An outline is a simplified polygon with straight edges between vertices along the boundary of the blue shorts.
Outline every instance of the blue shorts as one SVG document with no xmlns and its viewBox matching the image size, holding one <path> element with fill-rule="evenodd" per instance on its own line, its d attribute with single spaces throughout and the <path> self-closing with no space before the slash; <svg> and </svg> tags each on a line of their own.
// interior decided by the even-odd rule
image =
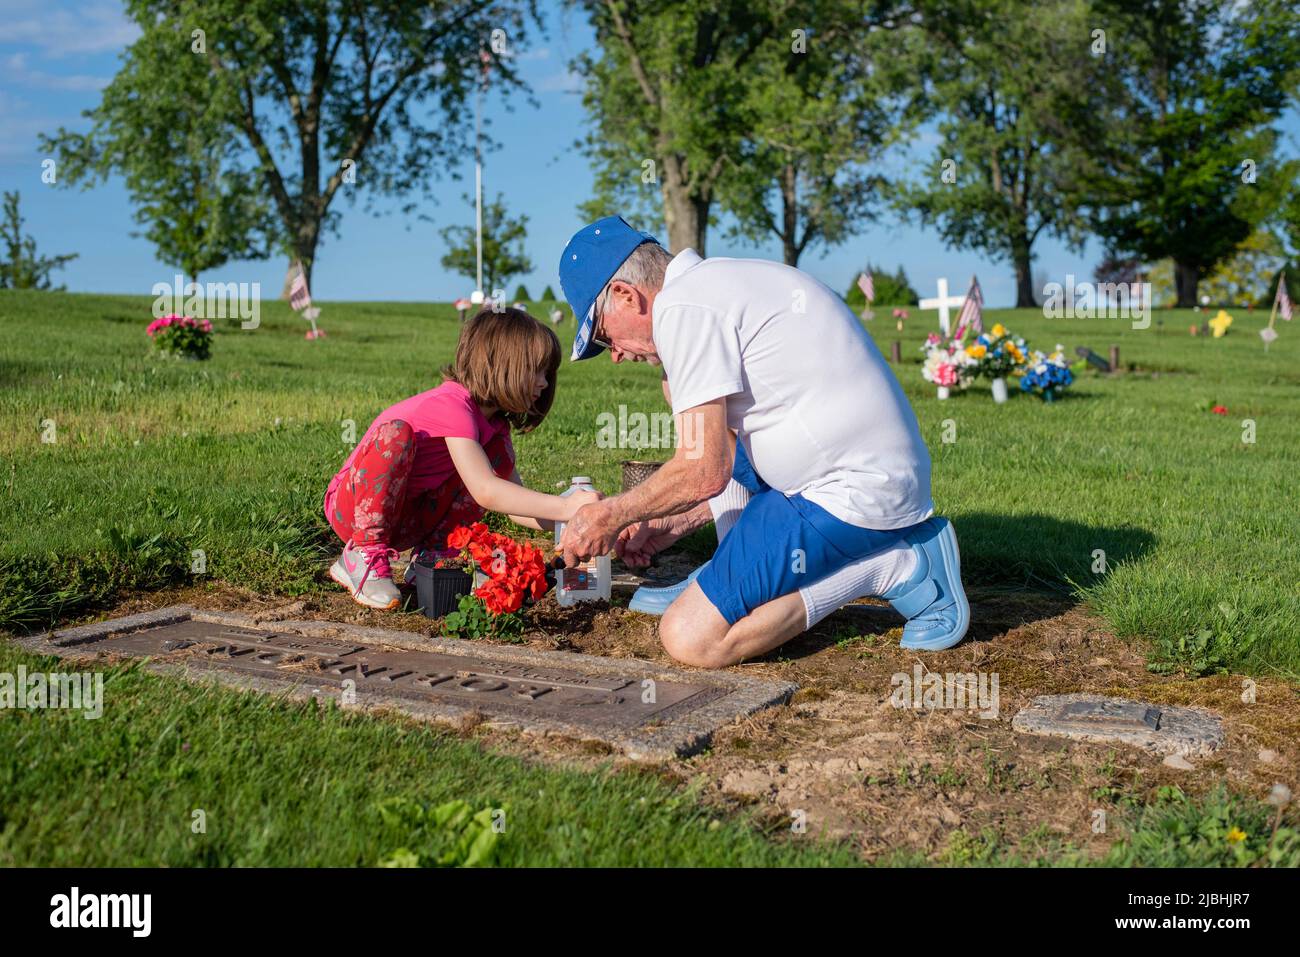
<svg viewBox="0 0 1300 957">
<path fill-rule="evenodd" d="M 896 545 L 911 528 L 876 530 L 849 525 L 800 495 L 788 496 L 769 487 L 757 474 L 738 440 L 732 477 L 754 494 L 697 579 L 703 593 L 731 625 L 762 605 L 830 575 L 856 561 Z"/>
</svg>

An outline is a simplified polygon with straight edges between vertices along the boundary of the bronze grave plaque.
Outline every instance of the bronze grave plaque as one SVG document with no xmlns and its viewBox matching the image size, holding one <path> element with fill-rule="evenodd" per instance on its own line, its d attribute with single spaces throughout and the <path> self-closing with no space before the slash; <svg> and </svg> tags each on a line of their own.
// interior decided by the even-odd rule
<svg viewBox="0 0 1300 957">
<path fill-rule="evenodd" d="M 329 622 L 275 622 L 260 624 L 245 617 L 178 607 L 53 633 L 40 639 L 40 650 L 73 657 L 106 655 L 149 658 L 155 668 L 192 677 L 209 676 L 228 684 L 263 690 L 288 689 L 361 707 L 393 707 L 421 717 L 454 719 L 477 711 L 490 721 L 537 731 L 604 740 L 634 757 L 660 758 L 689 753 L 705 745 L 714 729 L 732 719 L 789 699 L 793 685 L 736 676 L 729 672 L 685 671 L 648 662 L 495 646 Z"/>
</svg>

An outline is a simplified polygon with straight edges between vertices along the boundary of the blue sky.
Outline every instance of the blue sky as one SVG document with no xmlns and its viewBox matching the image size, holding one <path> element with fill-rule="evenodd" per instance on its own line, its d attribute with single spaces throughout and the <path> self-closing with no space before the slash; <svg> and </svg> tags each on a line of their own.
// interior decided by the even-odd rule
<svg viewBox="0 0 1300 957">
<path fill-rule="evenodd" d="M 81 131 L 89 125 L 79 114 L 97 104 L 99 92 L 116 71 L 119 56 L 137 34 L 118 0 L 0 0 L 0 186 L 21 191 L 26 227 L 44 254 L 75 252 L 80 256 L 56 278 L 71 290 L 147 294 L 155 282 L 169 282 L 177 269 L 157 261 L 151 244 L 137 236 L 129 198 L 119 178 L 85 191 L 42 184 L 37 135 L 64 126 Z M 503 192 L 510 212 L 529 216 L 527 251 L 537 269 L 522 279 L 536 296 L 547 283 L 559 288 L 554 268 L 567 237 L 583 224 L 576 207 L 590 196 L 592 176 L 585 158 L 572 147 L 585 128 L 577 81 L 567 64 L 594 41 L 582 14 L 550 1 L 546 36 L 535 36 L 520 54 L 521 71 L 541 106 L 535 108 L 516 96 L 509 113 L 500 98 L 487 101 L 492 131 L 502 146 L 485 160 L 485 196 Z M 318 254 L 312 293 L 321 300 L 448 300 L 468 293 L 473 284 L 442 269 L 440 228 L 453 223 L 473 224 L 473 211 L 460 197 L 473 189 L 472 155 L 461 165 L 462 181 L 445 177 L 433 187 L 438 204 L 421 207 L 433 223 L 396 212 L 378 216 L 336 199 L 343 220 L 338 235 L 327 237 Z M 839 247 L 806 253 L 800 267 L 842 292 L 867 260 L 891 270 L 901 263 L 921 295 L 933 295 L 937 278 L 946 276 L 958 292 L 977 273 L 989 306 L 1011 305 L 1015 298 L 1011 268 L 971 252 L 945 249 L 936 232 L 885 219 Z M 1062 282 L 1067 273 L 1090 279 L 1101 250 L 1094 241 L 1078 256 L 1047 237 L 1036 245 L 1035 273 Z M 234 263 L 201 278 L 206 280 L 260 282 L 265 295 L 278 296 L 286 263 L 276 260 Z M 776 241 L 758 247 L 725 240 L 721 226 L 712 228 L 707 253 L 781 259 Z M 930 154 L 935 134 L 923 129 L 911 147 L 922 156 Z M 901 152 L 887 164 L 894 169 L 909 158 Z M 396 210 L 397 203 L 380 203 L 378 211 Z M 1285 124 L 1294 129 L 1295 112 Z"/>
</svg>

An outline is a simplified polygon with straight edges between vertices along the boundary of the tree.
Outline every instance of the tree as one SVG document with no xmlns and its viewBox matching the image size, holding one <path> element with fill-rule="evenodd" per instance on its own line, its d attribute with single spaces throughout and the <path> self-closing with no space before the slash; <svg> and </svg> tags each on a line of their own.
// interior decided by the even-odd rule
<svg viewBox="0 0 1300 957">
<path fill-rule="evenodd" d="M 1231 256 L 1222 260 L 1203 282 L 1201 289 L 1203 296 L 1208 296 L 1211 304 L 1227 306 L 1244 306 L 1266 304 L 1275 291 L 1274 280 L 1286 261 L 1282 243 L 1268 227 L 1259 227 L 1239 245 Z"/>
<path fill-rule="evenodd" d="M 1286 163 L 1282 170 L 1284 180 L 1291 183 L 1291 188 L 1280 205 L 1277 216 L 1279 229 L 1285 243 L 1287 254 L 1291 262 L 1300 262 L 1300 160 L 1291 160 Z"/>
<path fill-rule="evenodd" d="M 95 120 L 91 132 L 84 134 L 61 131 L 54 137 L 42 137 L 42 148 L 63 157 L 62 183 L 90 186 L 117 171 L 123 175 L 134 204 L 136 222 L 147 227 L 143 235 L 154 243 L 160 260 L 179 266 L 196 283 L 201 272 L 217 268 L 232 259 L 263 259 L 272 254 L 280 234 L 270 208 L 259 187 L 257 174 L 228 149 L 229 135 L 223 126 L 236 105 L 225 101 L 229 91 L 208 82 L 208 67 L 199 56 L 176 54 L 187 49 L 191 41 L 185 25 L 175 20 L 162 22 L 139 39 L 136 50 L 104 92 L 99 109 L 85 113 Z"/>
<path fill-rule="evenodd" d="M 528 302 L 532 301 L 531 297 L 526 287 L 522 282 L 516 288 L 513 298 L 514 301 L 523 302 Z"/>
<path fill-rule="evenodd" d="M 555 302 L 557 298 L 551 286 L 548 283 L 543 292 L 540 301 L 545 302 Z"/>
<path fill-rule="evenodd" d="M 77 258 L 77 254 L 67 254 L 50 257 L 37 256 L 35 238 L 23 235 L 23 219 L 19 211 L 20 193 L 16 192 L 4 192 L 4 220 L 0 228 L 0 241 L 5 249 L 6 259 L 0 263 L 0 289 L 31 289 L 48 290 L 52 289 L 50 273 Z"/>
<path fill-rule="evenodd" d="M 863 3 L 858 0 L 801 1 L 772 8 L 774 37 L 763 41 L 747 67 L 743 110 L 745 135 L 716 189 L 720 205 L 737 219 L 732 233 L 755 242 L 778 238 L 785 263 L 794 267 L 809 248 L 842 244 L 874 214 L 883 178 L 869 169 L 904 131 L 915 99 L 904 95 L 919 90 L 915 56 L 908 53 L 918 35 L 895 2 Z M 811 28 L 778 33 L 780 22 L 804 24 Z"/>
<path fill-rule="evenodd" d="M 200 56 L 219 115 L 207 114 L 202 119 L 251 151 L 262 193 L 273 204 L 287 253 L 301 263 L 309 283 L 321 236 L 337 229 L 339 217 L 332 203 L 345 185 L 365 194 L 368 204 L 380 195 L 407 196 L 418 188 L 427 195 L 440 166 L 463 153 L 469 127 L 459 119 L 484 74 L 485 55 L 501 88 L 521 87 L 507 51 L 523 43 L 525 14 L 534 11 L 533 0 L 429 0 L 419 3 L 368 0 L 127 0 L 127 9 L 143 33 L 124 53 L 124 73 L 136 69 L 158 81 L 149 101 L 160 104 L 177 94 L 186 70 L 168 71 L 177 56 Z M 127 117 L 114 116 L 101 107 L 90 115 L 108 126 L 114 139 L 127 143 L 134 132 Z M 191 41 L 183 50 L 165 47 L 178 25 Z M 135 66 L 133 60 L 159 58 L 159 49 L 172 49 L 159 63 Z"/>
<path fill-rule="evenodd" d="M 1091 147 L 1076 153 L 1094 228 L 1113 253 L 1137 255 L 1146 261 L 1172 258 L 1178 307 L 1195 306 L 1199 281 L 1236 250 L 1281 198 L 1272 127 L 1294 91 L 1300 71 L 1300 27 L 1286 0 L 1261 0 L 1247 4 L 1221 0 L 1096 0 L 1096 21 L 1105 26 L 1108 43 L 1105 72 L 1086 85 L 1091 97 L 1074 116 Z"/>
<path fill-rule="evenodd" d="M 579 55 L 572 66 L 587 80 L 582 99 L 592 128 L 582 145 L 596 167 L 595 198 L 580 208 L 588 218 L 620 212 L 648 219 L 662 217 L 673 253 L 691 246 L 704 256 L 714 192 L 729 160 L 738 156 L 745 128 L 746 71 L 762 43 L 776 35 L 776 27 L 758 0 L 579 0 L 590 16 L 600 56 Z M 658 203 L 652 203 L 647 187 L 656 188 Z"/>
<path fill-rule="evenodd" d="M 502 195 L 498 193 L 495 200 L 483 205 L 482 266 L 486 293 L 501 288 L 514 276 L 532 271 L 534 267 L 524 252 L 523 246 L 528 218 L 525 214 L 513 219 L 507 215 Z M 475 227 L 454 225 L 443 228 L 441 234 L 449 250 L 442 258 L 441 266 L 477 282 L 477 252 Z M 467 195 L 463 198 L 473 207 L 473 199 Z"/>
<path fill-rule="evenodd" d="M 1277 231 L 1282 240 L 1287 264 L 1283 268 L 1287 278 L 1288 289 L 1294 301 L 1300 300 L 1300 159 L 1294 159 L 1287 162 L 1284 167 L 1284 179 L 1291 183 L 1291 188 L 1279 206 L 1276 217 Z M 1275 278 L 1273 285 L 1274 290 L 1277 284 Z"/>
<path fill-rule="evenodd" d="M 896 306 L 916 305 L 919 300 L 918 293 L 912 287 L 901 264 L 895 273 L 891 274 L 868 264 L 863 271 L 871 274 L 875 293 L 874 304 Z M 856 310 L 860 310 L 866 307 L 865 294 L 857 283 L 859 273 L 853 279 L 844 297 L 847 304 Z"/>
<path fill-rule="evenodd" d="M 899 208 L 938 228 L 948 247 L 980 250 L 994 259 L 1011 262 L 1016 278 L 1017 308 L 1036 306 L 1032 274 L 1033 246 L 1042 233 L 1055 235 L 1078 249 L 1084 222 L 1072 200 L 1072 157 L 1065 145 L 1074 133 L 1063 120 L 1067 100 L 1095 67 L 1088 65 L 1087 20 L 1073 0 L 1057 0 L 1036 7 L 1031 17 L 1020 7 L 989 0 L 931 6 L 924 21 L 932 47 L 932 102 L 947 112 L 938 127 L 942 140 L 923 178 L 898 189 Z"/>
</svg>

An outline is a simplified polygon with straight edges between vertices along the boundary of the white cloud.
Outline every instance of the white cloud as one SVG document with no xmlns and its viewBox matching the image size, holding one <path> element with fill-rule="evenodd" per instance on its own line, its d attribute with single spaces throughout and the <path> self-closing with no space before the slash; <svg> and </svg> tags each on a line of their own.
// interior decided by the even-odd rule
<svg viewBox="0 0 1300 957">
<path fill-rule="evenodd" d="M 45 120 L 33 117 L 5 116 L 4 121 L 5 135 L 0 138 L 0 162 L 10 165 L 19 160 L 23 161 L 25 167 L 38 181 L 40 176 L 39 161 L 38 138 L 39 134 L 51 134 L 61 125 L 68 125 L 56 119 Z"/>
<path fill-rule="evenodd" d="M 561 92 L 570 93 L 579 92 L 583 89 L 582 77 L 570 69 L 541 78 L 536 84 L 536 89 L 540 92 Z"/>
<path fill-rule="evenodd" d="M 26 53 L 12 53 L 0 62 L 0 69 L 8 81 L 39 89 L 78 92 L 89 91 L 96 92 L 108 84 L 111 78 L 82 74 L 56 74 L 29 68 L 28 57 Z"/>
<path fill-rule="evenodd" d="M 139 37 L 139 29 L 125 14 L 120 3 L 99 1 L 79 4 L 77 10 L 32 3 L 8 4 L 7 18 L 0 20 L 0 43 L 34 45 L 44 56 L 59 57 L 119 51 Z"/>
</svg>

